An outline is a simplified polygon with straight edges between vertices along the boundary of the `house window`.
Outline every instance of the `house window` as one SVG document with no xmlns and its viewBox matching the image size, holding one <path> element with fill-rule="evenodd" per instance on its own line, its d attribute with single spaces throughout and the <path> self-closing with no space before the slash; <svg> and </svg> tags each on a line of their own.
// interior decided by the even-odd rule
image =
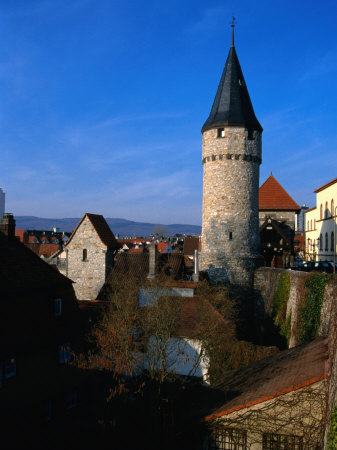
<svg viewBox="0 0 337 450">
<path fill-rule="evenodd" d="M 62 299 L 58 298 L 59 299 L 55 299 L 54 306 L 54 313 L 55 317 L 60 317 L 62 313 Z"/>
<path fill-rule="evenodd" d="M 309 231 L 309 221 L 307 221 L 307 231 Z"/>
<path fill-rule="evenodd" d="M 263 436 L 263 450 L 303 450 L 303 437 L 299 436 L 265 433 Z"/>
<path fill-rule="evenodd" d="M 313 229 L 312 226 L 312 221 L 311 219 L 310 226 L 311 231 Z"/>
<path fill-rule="evenodd" d="M 320 235 L 320 239 L 319 237 L 320 244 L 320 248 L 319 248 L 322 252 L 323 248 L 323 238 L 321 233 Z"/>
<path fill-rule="evenodd" d="M 325 218 L 328 218 L 329 214 L 328 207 L 328 202 L 326 202 L 325 205 Z"/>
<path fill-rule="evenodd" d="M 332 198 L 331 203 L 331 216 L 333 217 L 335 214 L 334 200 Z"/>
<path fill-rule="evenodd" d="M 335 244 L 334 241 L 334 232 L 331 232 L 331 251 L 334 251 Z"/>
<path fill-rule="evenodd" d="M 316 230 L 316 219 L 314 219 L 314 230 Z"/>
<path fill-rule="evenodd" d="M 321 203 L 320 208 L 320 218 L 322 221 L 323 217 L 323 206 Z"/>
<path fill-rule="evenodd" d="M 63 364 L 72 360 L 71 348 L 70 344 L 66 344 L 59 346 L 59 363 L 62 364 Z"/>
<path fill-rule="evenodd" d="M 245 450 L 247 447 L 247 432 L 244 430 L 240 430 L 228 428 L 224 428 L 218 430 L 211 435 L 208 439 L 208 450 L 228 450 L 232 449 L 239 450 Z"/>
<path fill-rule="evenodd" d="M 66 410 L 69 410 L 77 406 L 77 391 L 75 390 L 73 390 L 66 393 L 65 403 L 66 407 Z"/>
<path fill-rule="evenodd" d="M 225 132 L 224 128 L 218 128 L 217 131 L 217 137 L 220 138 L 221 138 L 225 137 Z"/>
<path fill-rule="evenodd" d="M 325 238 L 325 251 L 328 251 L 328 233 L 326 233 Z"/>
<path fill-rule="evenodd" d="M 83 249 L 82 256 L 82 261 L 87 261 L 87 249 Z"/>
<path fill-rule="evenodd" d="M 12 359 L 6 362 L 4 366 L 4 378 L 7 379 L 11 378 L 15 376 L 16 376 L 16 361 L 13 357 Z"/>
</svg>

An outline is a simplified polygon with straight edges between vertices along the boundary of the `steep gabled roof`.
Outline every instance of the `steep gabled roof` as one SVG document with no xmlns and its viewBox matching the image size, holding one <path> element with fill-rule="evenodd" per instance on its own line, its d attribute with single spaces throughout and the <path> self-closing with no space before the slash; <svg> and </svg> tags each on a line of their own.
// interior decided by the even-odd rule
<svg viewBox="0 0 337 450">
<path fill-rule="evenodd" d="M 0 284 L 4 298 L 17 295 L 29 295 L 38 292 L 56 292 L 61 287 L 72 285 L 72 281 L 55 270 L 30 249 L 15 238 L 9 238 L 0 232 Z"/>
<path fill-rule="evenodd" d="M 300 207 L 290 196 L 275 178 L 272 173 L 267 180 L 263 183 L 259 190 L 259 210 L 269 210 L 273 211 L 277 210 L 281 210 L 300 211 Z"/>
<path fill-rule="evenodd" d="M 214 101 L 210 114 L 202 128 L 202 132 L 213 127 L 221 125 L 242 125 L 249 129 L 253 130 L 262 131 L 262 128 L 255 115 L 248 91 L 236 52 L 234 45 L 234 38 L 232 38 L 232 43 Z"/>
<path fill-rule="evenodd" d="M 119 246 L 109 226 L 102 215 L 93 214 L 89 213 L 85 213 L 84 215 L 72 233 L 70 237 L 67 241 L 65 245 L 66 246 L 69 244 L 73 237 L 84 220 L 87 217 L 93 226 L 103 244 L 107 245 L 106 246 L 118 248 Z"/>
</svg>

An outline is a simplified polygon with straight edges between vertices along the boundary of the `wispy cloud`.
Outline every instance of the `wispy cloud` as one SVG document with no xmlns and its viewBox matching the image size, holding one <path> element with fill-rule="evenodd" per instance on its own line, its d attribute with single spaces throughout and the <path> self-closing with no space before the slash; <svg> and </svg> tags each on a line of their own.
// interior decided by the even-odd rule
<svg viewBox="0 0 337 450">
<path fill-rule="evenodd" d="M 325 54 L 300 77 L 298 83 L 301 84 L 307 81 L 309 81 L 315 78 L 322 77 L 325 75 L 332 73 L 337 72 L 337 50 L 331 50 Z"/>
<path fill-rule="evenodd" d="M 186 112 L 176 112 L 172 113 L 166 112 L 158 112 L 158 113 L 135 115 L 130 115 L 120 116 L 108 118 L 96 124 L 89 127 L 88 130 L 94 130 L 104 128 L 111 127 L 130 122 L 135 122 L 157 120 L 161 120 L 178 119 L 184 117 L 186 114 Z"/>
<path fill-rule="evenodd" d="M 225 6 L 217 6 L 213 7 L 203 10 L 201 17 L 187 28 L 187 32 L 193 34 L 209 34 L 210 31 L 214 31 L 218 26 L 222 26 L 227 17 L 229 18 L 230 14 L 228 8 Z"/>
<path fill-rule="evenodd" d="M 42 0 L 40 1 L 35 1 L 34 3 L 31 1 L 27 2 L 23 2 L 19 6 L 17 2 L 9 2 L 9 6 L 2 5 L 0 8 L 0 14 L 6 17 L 16 17 L 20 16 L 27 17 L 42 14 L 52 9 L 57 13 L 58 12 L 63 15 L 67 13 L 71 13 L 84 6 L 92 0 L 72 0 L 71 2 L 65 1 L 60 0 L 56 6 L 55 0 Z"/>
</svg>

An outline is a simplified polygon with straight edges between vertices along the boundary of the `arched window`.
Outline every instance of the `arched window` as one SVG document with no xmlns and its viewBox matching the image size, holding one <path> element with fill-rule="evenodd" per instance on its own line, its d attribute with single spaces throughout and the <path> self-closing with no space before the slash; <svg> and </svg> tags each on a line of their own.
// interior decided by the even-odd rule
<svg viewBox="0 0 337 450">
<path fill-rule="evenodd" d="M 321 203 L 320 208 L 320 218 L 322 221 L 323 217 L 323 206 Z"/>
<path fill-rule="evenodd" d="M 310 222 L 310 229 L 313 230 L 312 223 L 312 219 Z"/>
<path fill-rule="evenodd" d="M 334 251 L 334 232 L 331 232 L 331 251 Z"/>
<path fill-rule="evenodd" d="M 329 213 L 328 208 L 328 203 L 326 200 L 325 207 L 325 218 L 328 218 Z"/>
<path fill-rule="evenodd" d="M 314 230 L 316 230 L 316 219 L 314 219 Z"/>
<path fill-rule="evenodd" d="M 320 241 L 320 246 L 319 248 L 322 252 L 323 248 L 323 238 L 321 233 L 320 235 L 320 239 L 319 237 Z"/>
<path fill-rule="evenodd" d="M 331 216 L 333 217 L 335 214 L 334 200 L 332 198 L 331 203 Z"/>
<path fill-rule="evenodd" d="M 307 221 L 307 231 L 309 231 L 309 221 Z"/>
<path fill-rule="evenodd" d="M 328 251 L 328 233 L 326 233 L 325 238 L 325 251 Z"/>
</svg>

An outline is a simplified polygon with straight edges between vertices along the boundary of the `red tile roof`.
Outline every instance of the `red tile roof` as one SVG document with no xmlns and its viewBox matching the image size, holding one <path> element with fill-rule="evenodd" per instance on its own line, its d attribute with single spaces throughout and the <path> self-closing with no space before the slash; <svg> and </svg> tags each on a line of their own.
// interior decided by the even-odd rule
<svg viewBox="0 0 337 450">
<path fill-rule="evenodd" d="M 24 235 L 26 232 L 26 230 L 22 229 L 16 229 L 15 232 L 15 236 L 19 238 L 20 242 L 23 242 Z"/>
<path fill-rule="evenodd" d="M 208 300 L 195 296 L 193 297 L 171 297 L 172 301 L 175 301 L 180 304 L 180 319 L 178 327 L 176 331 L 177 336 L 192 338 L 196 338 L 201 334 L 207 330 L 210 325 L 216 325 L 220 327 L 233 327 L 233 324 L 225 320 L 210 303 Z"/>
<path fill-rule="evenodd" d="M 307 213 L 312 211 L 316 209 L 316 206 L 313 207 L 303 212 Z"/>
<path fill-rule="evenodd" d="M 33 243 L 29 243 L 25 245 L 31 249 L 34 253 L 41 257 L 42 255 L 46 258 L 48 258 L 58 251 L 60 245 L 56 244 L 45 244 Z"/>
<path fill-rule="evenodd" d="M 336 178 L 332 180 L 323 185 L 314 191 L 314 193 L 317 193 L 323 190 L 336 183 L 337 183 L 337 178 Z"/>
<path fill-rule="evenodd" d="M 86 216 L 93 226 L 103 244 L 107 245 L 106 246 L 118 248 L 119 246 L 109 226 L 102 215 L 91 214 L 89 213 L 85 213 L 81 220 L 77 225 L 70 237 L 67 241 L 65 245 L 66 246 L 69 244 L 76 232 L 85 218 Z"/>
<path fill-rule="evenodd" d="M 207 415 L 204 420 L 208 421 L 247 407 L 258 404 L 304 387 L 328 377 L 330 368 L 330 363 L 328 345 L 328 338 L 324 336 L 314 341 L 279 353 L 261 360 L 242 369 L 227 372 L 219 383 L 214 386 L 214 389 L 222 391 L 230 400 L 215 409 L 212 413 Z"/>
<path fill-rule="evenodd" d="M 157 249 L 159 253 L 163 253 L 166 249 L 169 244 L 166 242 L 159 242 L 157 245 Z"/>
<path fill-rule="evenodd" d="M 272 173 L 267 180 L 263 183 L 259 190 L 259 210 L 281 210 L 300 211 L 300 207 L 290 196 L 274 177 Z"/>
<path fill-rule="evenodd" d="M 132 253 L 143 253 L 144 249 L 141 247 L 139 248 L 132 248 L 129 250 L 131 254 Z"/>
</svg>

